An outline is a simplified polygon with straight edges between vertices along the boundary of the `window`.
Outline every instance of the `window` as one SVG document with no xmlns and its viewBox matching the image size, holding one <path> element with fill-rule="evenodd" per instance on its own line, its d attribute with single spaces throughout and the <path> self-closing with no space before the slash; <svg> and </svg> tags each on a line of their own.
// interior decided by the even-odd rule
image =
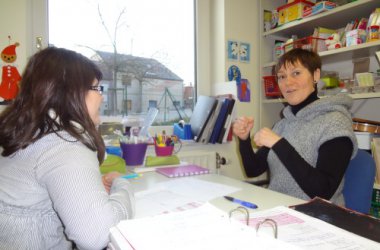
<svg viewBox="0 0 380 250">
<path fill-rule="evenodd" d="M 157 101 L 155 100 L 149 100 L 149 107 L 156 108 L 157 108 Z"/>
<path fill-rule="evenodd" d="M 101 0 L 49 0 L 48 4 L 49 20 L 49 44 L 74 50 L 88 57 L 97 63 L 103 73 L 103 79 L 101 84 L 105 86 L 104 99 L 101 109 L 102 115 L 120 116 L 144 114 L 154 102 L 160 113 L 155 120 L 157 124 L 172 124 L 181 118 L 187 120 L 191 115 L 195 97 L 195 34 L 194 21 L 195 15 L 194 0 L 115 0 L 111 1 Z"/>
</svg>

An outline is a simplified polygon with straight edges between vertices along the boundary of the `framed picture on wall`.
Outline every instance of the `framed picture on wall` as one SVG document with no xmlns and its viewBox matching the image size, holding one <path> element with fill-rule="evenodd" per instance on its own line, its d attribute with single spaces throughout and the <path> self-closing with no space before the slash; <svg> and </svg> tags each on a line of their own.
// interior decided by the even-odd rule
<svg viewBox="0 0 380 250">
<path fill-rule="evenodd" d="M 239 60 L 242 62 L 250 62 L 250 44 L 248 43 L 241 42 L 239 45 Z"/>
<path fill-rule="evenodd" d="M 239 43 L 237 41 L 229 40 L 228 40 L 227 45 L 227 49 L 228 59 L 230 60 L 237 61 L 239 58 Z"/>
</svg>

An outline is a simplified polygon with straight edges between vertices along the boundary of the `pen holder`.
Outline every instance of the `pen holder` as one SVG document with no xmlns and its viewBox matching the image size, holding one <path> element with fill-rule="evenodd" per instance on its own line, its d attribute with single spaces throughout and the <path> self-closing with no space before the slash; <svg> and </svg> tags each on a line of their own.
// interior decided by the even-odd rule
<svg viewBox="0 0 380 250">
<path fill-rule="evenodd" d="M 120 146 L 122 151 L 122 156 L 127 166 L 133 166 L 142 165 L 144 161 L 145 156 L 148 144 L 146 143 L 136 143 L 138 144 L 130 143 L 126 143 L 120 142 Z"/>
<path fill-rule="evenodd" d="M 155 152 L 157 156 L 171 156 L 173 152 L 174 148 L 174 144 L 173 146 L 159 146 L 155 145 Z"/>
<path fill-rule="evenodd" d="M 155 150 L 156 156 L 170 156 L 179 152 L 182 146 L 183 145 L 179 142 L 173 145 L 165 146 L 157 146 L 159 145 L 155 144 Z"/>
</svg>

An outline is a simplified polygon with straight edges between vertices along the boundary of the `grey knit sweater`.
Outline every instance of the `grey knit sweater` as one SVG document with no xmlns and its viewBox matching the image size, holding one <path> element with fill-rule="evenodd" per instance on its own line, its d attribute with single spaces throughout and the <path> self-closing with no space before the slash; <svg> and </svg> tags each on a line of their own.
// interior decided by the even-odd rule
<svg viewBox="0 0 380 250">
<path fill-rule="evenodd" d="M 357 143 L 356 138 L 352 129 L 352 119 L 349 110 L 352 105 L 352 99 L 346 95 L 338 95 L 320 99 L 305 107 L 294 116 L 289 106 L 283 109 L 284 118 L 274 125 L 273 131 L 285 138 L 296 150 L 311 166 L 315 167 L 317 162 L 319 147 L 325 142 L 338 137 L 348 137 L 352 140 L 353 146 L 353 152 L 352 157 L 356 154 L 357 148 Z M 299 186 L 292 176 L 273 151 L 271 150 L 268 155 L 268 163 L 270 170 L 270 189 L 294 196 L 302 199 L 309 200 L 310 198 Z M 343 184 L 343 180 L 331 199 L 331 201 L 337 204 L 344 204 L 344 199 L 342 194 Z"/>
</svg>

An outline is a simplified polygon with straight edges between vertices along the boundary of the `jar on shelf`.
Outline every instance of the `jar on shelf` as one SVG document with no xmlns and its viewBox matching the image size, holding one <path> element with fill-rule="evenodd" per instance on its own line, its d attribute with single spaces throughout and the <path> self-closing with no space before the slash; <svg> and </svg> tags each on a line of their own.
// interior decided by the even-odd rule
<svg viewBox="0 0 380 250">
<path fill-rule="evenodd" d="M 371 25 L 370 27 L 369 25 L 368 32 L 368 40 L 369 42 L 378 40 L 380 39 L 379 32 L 380 26 L 378 25 Z"/>
</svg>

